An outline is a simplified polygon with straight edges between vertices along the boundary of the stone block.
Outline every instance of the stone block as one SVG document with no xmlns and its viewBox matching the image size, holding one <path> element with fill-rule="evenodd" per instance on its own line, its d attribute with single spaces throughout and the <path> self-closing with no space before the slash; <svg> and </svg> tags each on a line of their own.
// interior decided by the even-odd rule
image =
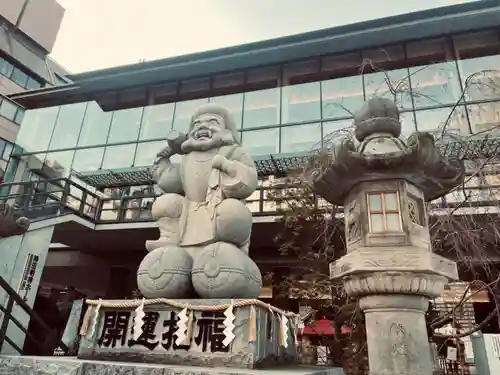
<svg viewBox="0 0 500 375">
<path fill-rule="evenodd" d="M 169 366 L 140 363 L 93 361 L 82 360 L 69 357 L 62 358 L 50 357 L 22 357 L 0 356 L 0 374 L 5 375 L 30 374 L 35 375 L 116 375 L 120 374 L 141 375 L 266 375 L 345 375 L 344 371 L 340 368 L 286 365 L 287 366 L 266 370 L 226 368 L 222 367 L 212 368 L 185 366 L 187 365 Z"/>
<path fill-rule="evenodd" d="M 445 277 L 452 280 L 458 280 L 458 273 L 456 263 L 446 258 L 428 251 L 423 251 L 419 248 L 410 246 L 404 247 L 361 247 L 347 254 L 337 261 L 330 263 L 330 275 L 332 279 L 336 279 L 357 274 L 361 274 L 369 272 L 384 272 L 388 271 L 403 272 L 411 272 L 431 274 Z"/>
<path fill-rule="evenodd" d="M 94 305 L 89 321 L 87 332 L 82 336 L 78 355 L 79 359 L 101 360 L 215 367 L 229 367 L 252 368 L 296 363 L 298 359 L 295 341 L 296 328 L 292 317 L 287 318 L 288 333 L 285 344 L 282 326 L 284 312 L 272 312 L 268 305 L 249 305 L 233 308 L 234 316 L 234 338 L 229 345 L 225 346 L 222 341 L 226 338 L 224 308 L 217 311 L 201 311 L 203 306 L 219 306 L 239 303 L 244 300 L 212 300 L 172 300 L 176 304 L 188 305 L 188 311 L 193 311 L 192 330 L 186 341 L 179 345 L 175 344 L 178 319 L 183 307 L 173 307 L 168 303 L 147 304 L 143 307 L 144 315 L 142 322 L 142 335 L 138 338 L 133 333 L 134 320 L 136 307 L 130 305 L 132 301 L 102 301 L 97 316 Z M 107 307 L 111 304 L 129 304 L 126 308 Z"/>
</svg>

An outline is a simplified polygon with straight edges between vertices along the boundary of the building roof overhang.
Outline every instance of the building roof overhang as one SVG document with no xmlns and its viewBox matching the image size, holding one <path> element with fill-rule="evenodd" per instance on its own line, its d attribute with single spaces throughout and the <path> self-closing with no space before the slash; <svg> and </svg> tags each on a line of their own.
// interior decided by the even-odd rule
<svg viewBox="0 0 500 375">
<path fill-rule="evenodd" d="M 12 98 L 28 109 L 97 99 L 102 93 L 129 88 L 135 88 L 167 82 L 210 75 L 255 67 L 282 63 L 319 56 L 358 50 L 407 41 L 496 27 L 500 24 L 500 5 L 497 1 L 485 0 L 438 8 L 310 32 L 220 49 L 88 72 L 67 76 L 75 83 L 63 87 L 71 88 L 71 95 L 66 91 L 55 90 L 51 88 L 11 95 Z"/>
</svg>

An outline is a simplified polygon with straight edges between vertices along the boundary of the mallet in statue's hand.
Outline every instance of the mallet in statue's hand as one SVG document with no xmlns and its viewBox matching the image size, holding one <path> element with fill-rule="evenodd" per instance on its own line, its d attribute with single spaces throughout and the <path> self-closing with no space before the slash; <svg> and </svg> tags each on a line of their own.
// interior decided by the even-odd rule
<svg viewBox="0 0 500 375">
<path fill-rule="evenodd" d="M 182 147 L 182 143 L 187 139 L 187 134 L 180 132 L 176 130 L 171 130 L 167 136 L 167 146 L 157 154 L 157 158 L 161 159 L 164 158 L 169 158 L 176 154 L 183 155 Z"/>
</svg>

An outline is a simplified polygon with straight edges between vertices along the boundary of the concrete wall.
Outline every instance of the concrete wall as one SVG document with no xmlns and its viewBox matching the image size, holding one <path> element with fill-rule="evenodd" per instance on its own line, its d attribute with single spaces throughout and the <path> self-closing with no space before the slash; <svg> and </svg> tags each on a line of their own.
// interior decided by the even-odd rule
<svg viewBox="0 0 500 375">
<path fill-rule="evenodd" d="M 55 0 L 5 0 L 0 2 L 0 14 L 14 25 L 18 24 L 19 29 L 45 50 L 50 53 L 52 51 L 64 14 L 64 8 Z"/>
<path fill-rule="evenodd" d="M 10 0 L 6 1 L 0 1 L 0 16 L 1 16 L 11 23 L 15 25 L 21 13 L 26 0 Z"/>
<path fill-rule="evenodd" d="M 14 290 L 18 291 L 22 280 L 24 267 L 29 254 L 38 255 L 38 262 L 30 289 L 26 296 L 26 302 L 31 307 L 33 306 L 42 274 L 43 269 L 52 237 L 54 228 L 53 226 L 32 225 L 31 229 L 23 235 L 0 239 L 0 274 L 11 286 Z M 7 335 L 16 344 L 22 348 L 25 336 L 21 330 L 11 322 L 8 328 Z M 27 328 L 29 321 L 29 317 L 21 308 L 16 306 L 12 314 Z M 17 354 L 14 348 L 5 343 L 1 354 Z M 4 306 L 7 300 L 7 296 L 3 289 L 0 292 L 0 303 Z"/>
</svg>

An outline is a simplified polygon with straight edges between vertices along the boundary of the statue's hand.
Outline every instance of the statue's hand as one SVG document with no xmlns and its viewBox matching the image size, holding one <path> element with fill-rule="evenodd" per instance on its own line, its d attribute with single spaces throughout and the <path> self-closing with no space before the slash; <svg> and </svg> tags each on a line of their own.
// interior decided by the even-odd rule
<svg viewBox="0 0 500 375">
<path fill-rule="evenodd" d="M 223 171 L 226 164 L 227 164 L 228 160 L 227 158 L 221 155 L 215 155 L 213 159 L 212 160 L 212 167 L 219 170 Z"/>
<path fill-rule="evenodd" d="M 160 151 L 157 155 L 157 158 L 162 159 L 167 159 L 174 155 L 175 153 L 170 146 L 167 145 L 167 146 Z"/>
<path fill-rule="evenodd" d="M 212 160 L 212 167 L 221 171 L 229 175 L 230 176 L 234 176 L 235 172 L 234 167 L 232 162 L 230 161 L 225 157 L 221 155 L 215 155 L 213 159 Z"/>
</svg>

